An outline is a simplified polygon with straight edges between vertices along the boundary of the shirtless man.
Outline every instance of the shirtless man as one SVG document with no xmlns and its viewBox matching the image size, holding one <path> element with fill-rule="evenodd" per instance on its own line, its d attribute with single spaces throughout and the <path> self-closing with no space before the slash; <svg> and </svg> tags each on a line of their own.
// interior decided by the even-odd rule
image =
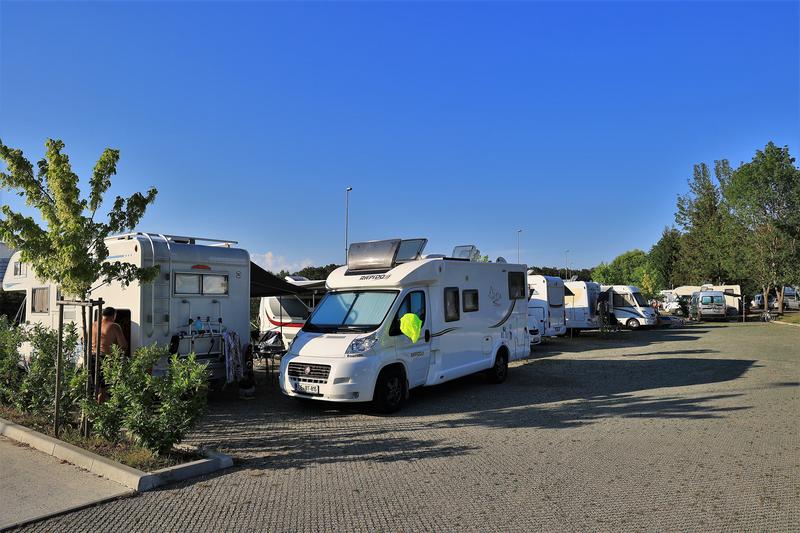
<svg viewBox="0 0 800 533">
<path fill-rule="evenodd" d="M 100 359 L 98 364 L 102 365 L 102 360 L 104 355 L 112 353 L 113 346 L 118 346 L 121 351 L 125 352 L 128 348 L 128 343 L 119 324 L 115 323 L 116 317 L 116 310 L 112 307 L 104 307 L 102 315 L 102 325 L 99 326 L 97 322 L 93 323 L 92 344 L 92 349 L 93 353 L 97 353 L 97 335 L 98 327 L 100 330 Z M 98 398 L 103 401 L 106 395 L 106 384 L 101 370 L 99 374 L 98 392 Z"/>
</svg>

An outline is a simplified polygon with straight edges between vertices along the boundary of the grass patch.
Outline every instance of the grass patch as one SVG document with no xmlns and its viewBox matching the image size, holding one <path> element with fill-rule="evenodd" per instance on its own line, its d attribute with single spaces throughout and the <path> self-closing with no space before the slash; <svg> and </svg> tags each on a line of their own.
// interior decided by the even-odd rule
<svg viewBox="0 0 800 533">
<path fill-rule="evenodd" d="M 778 320 L 785 322 L 793 324 L 800 324 L 800 312 L 792 312 L 790 313 L 786 313 Z"/>
<path fill-rule="evenodd" d="M 195 451 L 191 451 L 175 449 L 166 454 L 155 454 L 149 450 L 126 439 L 115 443 L 98 436 L 83 438 L 75 427 L 65 427 L 58 439 L 73 445 L 137 469 L 148 472 L 193 461 L 204 458 L 201 454 Z M 0 417 L 53 437 L 53 428 L 51 424 L 42 418 L 29 414 L 23 413 L 13 408 L 0 405 Z"/>
</svg>

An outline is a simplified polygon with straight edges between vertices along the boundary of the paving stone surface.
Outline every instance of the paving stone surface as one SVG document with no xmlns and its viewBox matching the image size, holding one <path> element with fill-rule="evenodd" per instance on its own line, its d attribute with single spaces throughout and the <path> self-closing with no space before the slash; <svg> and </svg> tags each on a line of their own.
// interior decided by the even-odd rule
<svg viewBox="0 0 800 533">
<path fill-rule="evenodd" d="M 367 409 L 298 402 L 263 384 L 255 401 L 217 401 L 191 440 L 236 456 L 239 463 L 229 471 L 69 514 L 27 527 L 29 531 L 467 531 L 800 531 L 800 331 L 776 324 L 703 324 L 680 329 L 630 332 L 606 340 L 592 336 L 552 341 L 535 349 L 533 358 L 513 365 L 507 383 L 490 386 L 480 375 L 416 392 L 402 412 L 390 417 L 373 416 Z"/>
</svg>

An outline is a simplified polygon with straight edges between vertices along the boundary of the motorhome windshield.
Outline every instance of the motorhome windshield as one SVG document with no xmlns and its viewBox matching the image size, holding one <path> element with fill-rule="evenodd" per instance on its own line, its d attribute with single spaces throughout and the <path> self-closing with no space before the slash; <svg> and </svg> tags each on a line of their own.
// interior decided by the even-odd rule
<svg viewBox="0 0 800 533">
<path fill-rule="evenodd" d="M 305 325 L 303 330 L 313 332 L 340 332 L 347 331 L 366 332 L 374 330 L 382 324 L 398 294 L 396 291 L 342 291 L 328 293 L 319 304 Z"/>
<path fill-rule="evenodd" d="M 283 317 L 303 321 L 307 319 L 310 313 L 307 307 L 296 296 L 288 296 L 286 297 L 275 297 L 270 299 L 270 312 L 276 317 Z"/>
<path fill-rule="evenodd" d="M 637 292 L 633 292 L 633 298 L 634 298 L 637 305 L 641 307 L 645 307 L 649 305 L 647 302 L 644 298 L 641 293 Z"/>
</svg>

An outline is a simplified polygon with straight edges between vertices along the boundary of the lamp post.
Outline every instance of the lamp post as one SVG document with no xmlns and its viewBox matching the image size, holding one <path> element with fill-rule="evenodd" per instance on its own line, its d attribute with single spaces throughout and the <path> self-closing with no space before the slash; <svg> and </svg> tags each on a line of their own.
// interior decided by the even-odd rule
<svg viewBox="0 0 800 533">
<path fill-rule="evenodd" d="M 523 230 L 518 228 L 517 233 L 517 263 L 520 264 L 520 237 L 521 233 Z"/>
<path fill-rule="evenodd" d="M 345 191 L 345 264 L 347 264 L 348 245 L 349 235 L 349 230 L 348 226 L 349 222 L 349 194 L 352 190 L 352 187 L 347 187 Z"/>
<path fill-rule="evenodd" d="M 568 249 L 566 250 L 565 251 L 565 278 L 566 280 L 569 276 L 568 267 L 568 254 L 570 250 Z"/>
</svg>

